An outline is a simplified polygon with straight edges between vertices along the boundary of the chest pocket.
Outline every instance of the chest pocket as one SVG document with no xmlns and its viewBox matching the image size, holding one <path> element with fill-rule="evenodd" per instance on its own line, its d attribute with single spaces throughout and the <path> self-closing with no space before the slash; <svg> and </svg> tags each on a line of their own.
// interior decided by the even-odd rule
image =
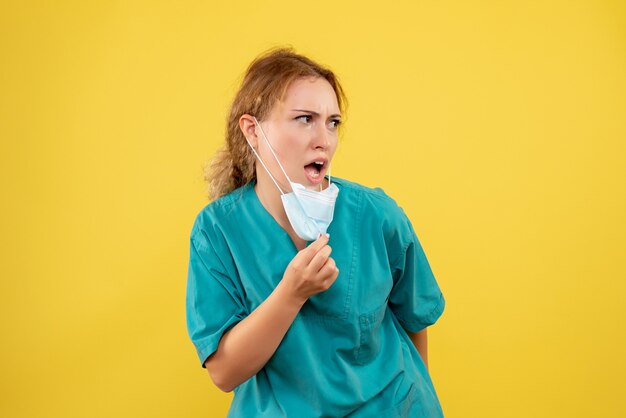
<svg viewBox="0 0 626 418">
<path fill-rule="evenodd" d="M 362 212 L 362 194 L 356 194 L 355 198 L 345 199 L 348 201 L 335 216 L 328 230 L 330 237 L 329 244 L 332 249 L 331 255 L 339 270 L 339 274 L 336 280 L 328 289 L 309 298 L 302 310 L 304 314 L 328 318 L 353 321 L 362 313 L 370 313 L 387 305 L 393 282 L 383 235 L 381 228 L 370 220 L 371 216 Z"/>
<path fill-rule="evenodd" d="M 381 340 L 383 337 L 381 330 L 381 326 L 388 306 L 385 304 L 372 312 L 359 315 L 359 344 L 355 349 L 355 359 L 358 364 L 364 364 L 370 361 L 380 352 Z"/>
<path fill-rule="evenodd" d="M 339 274 L 335 281 L 328 289 L 309 298 L 303 308 L 303 312 L 307 315 L 311 315 L 344 320 L 349 318 L 355 302 L 354 291 L 358 264 L 360 256 L 359 251 L 362 234 L 361 215 L 361 193 L 354 196 L 346 196 L 352 191 L 342 187 L 336 203 L 336 211 L 332 222 L 327 231 L 330 236 L 329 244 L 332 249 L 331 257 L 339 270 Z"/>
</svg>

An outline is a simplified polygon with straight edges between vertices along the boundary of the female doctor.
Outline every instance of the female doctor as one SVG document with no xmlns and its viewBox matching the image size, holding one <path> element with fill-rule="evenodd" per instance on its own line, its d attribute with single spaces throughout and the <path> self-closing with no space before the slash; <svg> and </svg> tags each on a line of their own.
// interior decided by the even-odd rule
<svg viewBox="0 0 626 418">
<path fill-rule="evenodd" d="M 347 180 L 331 177 L 330 166 L 338 144 L 338 132 L 345 106 L 345 95 L 334 73 L 290 49 L 274 49 L 252 61 L 229 111 L 225 146 L 215 157 L 207 173 L 211 202 L 198 213 L 192 228 L 186 302 L 187 328 L 200 360 L 217 387 L 226 392 L 235 391 L 228 417 L 443 417 L 443 413 L 427 369 L 427 326 L 434 324 L 444 310 L 445 301 L 417 237 L 404 211 L 381 188 L 369 188 Z"/>
</svg>

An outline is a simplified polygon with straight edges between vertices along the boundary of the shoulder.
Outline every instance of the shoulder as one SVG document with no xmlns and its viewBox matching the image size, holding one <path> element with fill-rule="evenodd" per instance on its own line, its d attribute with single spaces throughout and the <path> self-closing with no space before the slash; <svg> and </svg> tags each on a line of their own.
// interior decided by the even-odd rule
<svg viewBox="0 0 626 418">
<path fill-rule="evenodd" d="M 245 193 L 253 186 L 249 183 L 205 205 L 197 214 L 193 222 L 191 229 L 191 239 L 199 243 L 203 243 L 224 226 L 229 220 L 233 218 L 232 213 L 239 205 L 240 203 L 248 197 L 249 193 Z"/>
<path fill-rule="evenodd" d="M 364 229 L 370 234 L 374 231 L 380 231 L 389 254 L 400 254 L 414 239 L 414 231 L 411 222 L 402 207 L 399 206 L 395 199 L 386 193 L 382 187 L 368 187 L 354 182 L 338 179 L 339 186 L 348 192 L 346 199 L 358 201 L 359 213 L 359 221 Z"/>
<path fill-rule="evenodd" d="M 385 192 L 383 188 L 379 187 L 370 187 L 354 182 L 339 178 L 336 181 L 342 189 L 348 190 L 349 198 L 353 199 L 357 199 L 361 202 L 360 206 L 364 209 L 365 212 L 380 219 L 382 221 L 389 221 L 406 218 L 406 216 L 403 210 L 392 197 Z"/>
</svg>

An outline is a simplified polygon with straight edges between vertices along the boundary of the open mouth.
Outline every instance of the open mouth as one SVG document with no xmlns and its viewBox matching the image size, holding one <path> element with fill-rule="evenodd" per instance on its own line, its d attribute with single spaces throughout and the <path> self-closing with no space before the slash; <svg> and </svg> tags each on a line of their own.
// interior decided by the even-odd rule
<svg viewBox="0 0 626 418">
<path fill-rule="evenodd" d="M 304 166 L 304 170 L 307 177 L 312 183 L 318 183 L 322 181 L 323 175 L 326 170 L 327 163 L 324 161 L 315 161 L 311 163 Z"/>
</svg>

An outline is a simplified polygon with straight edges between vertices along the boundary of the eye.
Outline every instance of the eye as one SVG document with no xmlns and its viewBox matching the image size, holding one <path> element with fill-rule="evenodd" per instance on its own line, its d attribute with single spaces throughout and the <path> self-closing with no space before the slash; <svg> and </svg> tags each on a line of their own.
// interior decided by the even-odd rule
<svg viewBox="0 0 626 418">
<path fill-rule="evenodd" d="M 342 121 L 338 119 L 334 119 L 329 122 L 334 125 L 331 126 L 334 128 L 338 128 Z"/>
<path fill-rule="evenodd" d="M 312 115 L 301 115 L 297 117 L 294 119 L 304 121 L 305 123 L 309 123 L 311 121 L 312 117 Z"/>
</svg>

